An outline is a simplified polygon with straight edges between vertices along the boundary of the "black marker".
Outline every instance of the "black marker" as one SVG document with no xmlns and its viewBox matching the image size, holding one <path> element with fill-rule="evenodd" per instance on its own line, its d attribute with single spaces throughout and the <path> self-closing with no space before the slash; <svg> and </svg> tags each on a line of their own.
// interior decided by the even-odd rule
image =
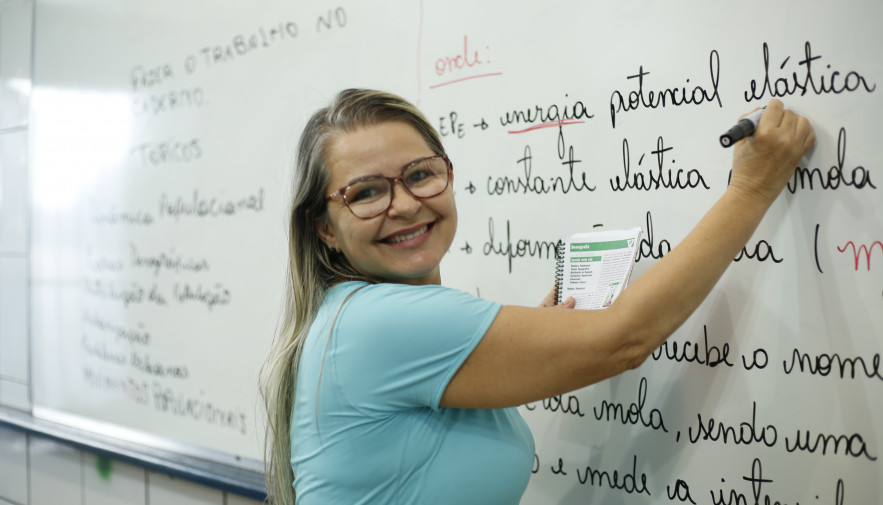
<svg viewBox="0 0 883 505">
<path fill-rule="evenodd" d="M 726 148 L 731 146 L 743 138 L 753 135 L 756 131 L 756 127 L 760 119 L 765 107 L 758 110 L 746 117 L 742 119 L 726 133 L 720 136 L 720 141 L 721 145 Z"/>
</svg>

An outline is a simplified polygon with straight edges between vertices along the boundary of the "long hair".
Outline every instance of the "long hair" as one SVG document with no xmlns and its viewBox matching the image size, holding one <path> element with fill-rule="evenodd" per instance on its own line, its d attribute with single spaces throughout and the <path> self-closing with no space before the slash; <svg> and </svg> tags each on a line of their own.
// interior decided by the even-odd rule
<svg viewBox="0 0 883 505">
<path fill-rule="evenodd" d="M 373 281 L 355 270 L 342 254 L 330 250 L 319 238 L 316 222 L 327 218 L 326 194 L 329 177 L 326 161 L 333 141 L 343 135 L 369 126 L 392 121 L 405 121 L 417 130 L 435 154 L 444 154 L 441 140 L 436 131 L 417 108 L 402 98 L 388 93 L 370 90 L 349 89 L 339 93 L 329 106 L 319 110 L 308 120 L 298 144 L 292 203 L 289 224 L 289 260 L 286 290 L 281 321 L 269 355 L 261 370 L 261 391 L 268 417 L 265 445 L 265 471 L 270 502 L 276 505 L 295 505 L 294 476 L 290 461 L 292 451 L 290 433 L 299 363 L 305 339 L 328 289 L 338 283 L 350 280 Z"/>
</svg>

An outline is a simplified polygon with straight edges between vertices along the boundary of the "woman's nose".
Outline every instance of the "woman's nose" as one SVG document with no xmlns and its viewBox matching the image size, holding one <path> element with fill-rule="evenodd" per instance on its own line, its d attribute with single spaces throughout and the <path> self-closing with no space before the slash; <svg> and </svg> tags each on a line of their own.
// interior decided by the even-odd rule
<svg viewBox="0 0 883 505">
<path fill-rule="evenodd" d="M 400 181 L 396 181 L 391 188 L 392 193 L 390 206 L 387 212 L 391 217 L 400 216 L 410 216 L 417 212 L 422 204 L 422 202 L 411 194 Z"/>
</svg>

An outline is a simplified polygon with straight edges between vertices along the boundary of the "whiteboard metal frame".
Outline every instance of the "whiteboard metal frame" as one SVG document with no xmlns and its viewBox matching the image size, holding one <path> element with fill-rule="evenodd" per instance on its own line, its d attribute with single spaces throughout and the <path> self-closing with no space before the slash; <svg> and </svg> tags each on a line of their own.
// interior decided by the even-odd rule
<svg viewBox="0 0 883 505">
<path fill-rule="evenodd" d="M 265 502 L 267 494 L 262 462 L 172 441 L 115 425 L 82 418 L 35 406 L 33 415 L 10 408 L 0 407 L 0 427 L 8 428 L 56 441 L 86 451 L 224 491 Z"/>
</svg>

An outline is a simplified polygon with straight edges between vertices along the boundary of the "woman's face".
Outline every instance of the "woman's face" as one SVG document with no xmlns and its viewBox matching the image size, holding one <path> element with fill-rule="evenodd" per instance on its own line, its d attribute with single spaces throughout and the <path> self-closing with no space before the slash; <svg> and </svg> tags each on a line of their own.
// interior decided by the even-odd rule
<svg viewBox="0 0 883 505">
<path fill-rule="evenodd" d="M 457 217 L 451 182 L 441 194 L 431 198 L 417 199 L 405 190 L 400 182 L 395 182 L 391 206 L 387 211 L 369 219 L 360 219 L 353 215 L 339 196 L 328 202 L 327 219 L 316 222 L 320 237 L 327 246 L 339 250 L 360 273 L 382 281 L 412 284 L 440 284 L 439 263 L 452 243 L 456 229 Z M 414 127 L 405 122 L 396 121 L 383 123 L 341 135 L 331 142 L 328 157 L 329 182 L 324 195 L 331 194 L 357 178 L 374 175 L 398 177 L 403 167 L 414 160 L 435 155 Z"/>
</svg>

